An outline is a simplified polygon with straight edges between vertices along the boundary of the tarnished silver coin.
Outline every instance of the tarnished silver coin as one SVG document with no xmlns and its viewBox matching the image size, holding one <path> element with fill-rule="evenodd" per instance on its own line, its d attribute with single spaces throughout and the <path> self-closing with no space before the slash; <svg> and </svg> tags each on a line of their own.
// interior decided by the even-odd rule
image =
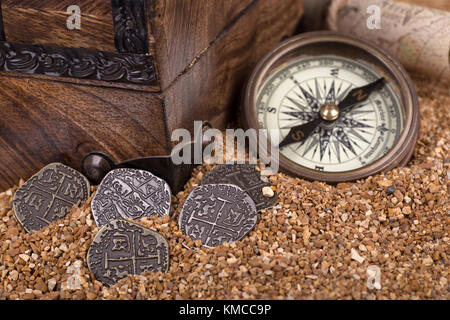
<svg viewBox="0 0 450 320">
<path fill-rule="evenodd" d="M 226 184 L 209 184 L 196 187 L 189 195 L 182 208 L 179 218 L 179 228 L 194 241 L 201 240 L 203 245 L 207 247 L 214 247 L 220 245 L 224 242 L 232 243 L 238 241 L 243 237 L 256 225 L 257 219 L 257 213 L 255 204 L 248 194 L 240 188 L 234 185 Z"/>
<path fill-rule="evenodd" d="M 159 178 L 147 171 L 134 169 L 123 168 L 110 171 L 101 182 L 91 204 L 92 213 L 97 226 L 101 226 L 113 220 L 131 218 L 136 220 L 157 214 L 161 216 L 169 213 L 171 202 L 171 193 L 169 185 L 163 180 Z"/>
<path fill-rule="evenodd" d="M 18 189 L 14 195 L 13 200 L 13 206 L 16 217 L 26 231 L 39 230 L 53 222 L 64 217 L 74 205 L 78 205 L 88 199 L 90 194 L 90 185 L 88 180 L 82 174 L 75 170 L 60 163 L 53 163 L 46 166 L 33 176 Z"/>
<path fill-rule="evenodd" d="M 270 197 L 263 195 L 263 188 L 272 186 L 269 182 L 262 181 L 260 173 L 256 170 L 255 165 L 247 164 L 238 164 L 236 165 L 220 165 L 202 178 L 202 184 L 215 184 L 213 183 L 232 184 L 238 186 L 250 195 L 254 202 L 258 211 L 275 205 L 277 201 L 277 196 L 276 194 Z"/>
<path fill-rule="evenodd" d="M 167 272 L 169 265 L 169 246 L 167 240 L 161 235 L 154 231 L 132 222 L 124 220 L 114 220 L 104 225 L 96 235 L 89 249 L 87 256 L 88 267 L 97 280 L 108 286 L 112 285 L 121 279 L 129 275 L 137 275 L 148 271 L 161 272 Z"/>
</svg>

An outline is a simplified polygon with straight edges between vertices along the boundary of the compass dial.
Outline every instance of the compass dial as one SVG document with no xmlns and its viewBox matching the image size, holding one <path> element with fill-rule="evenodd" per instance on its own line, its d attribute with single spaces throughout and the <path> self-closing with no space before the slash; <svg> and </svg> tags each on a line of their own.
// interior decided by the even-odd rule
<svg viewBox="0 0 450 320">
<path fill-rule="evenodd" d="M 301 166 L 314 170 L 328 172 L 343 172 L 361 168 L 381 158 L 394 147 L 403 130 L 405 118 L 399 97 L 389 82 L 385 82 L 359 102 L 340 110 L 339 105 L 355 89 L 368 85 L 381 78 L 380 74 L 367 63 L 334 55 L 321 55 L 309 57 L 298 58 L 283 65 L 276 70 L 266 79 L 258 93 L 256 102 L 257 118 L 260 128 L 268 129 L 268 137 L 271 141 L 276 134 L 279 141 L 287 140 L 287 136 L 292 133 L 292 129 L 308 123 L 314 124 L 311 132 L 297 142 L 292 141 L 280 147 L 280 155 Z"/>
</svg>

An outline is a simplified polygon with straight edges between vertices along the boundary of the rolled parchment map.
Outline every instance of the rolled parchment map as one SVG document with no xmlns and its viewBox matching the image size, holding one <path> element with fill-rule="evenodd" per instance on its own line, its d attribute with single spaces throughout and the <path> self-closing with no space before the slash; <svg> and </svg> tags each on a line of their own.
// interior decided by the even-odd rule
<svg viewBox="0 0 450 320">
<path fill-rule="evenodd" d="M 443 11 L 387 0 L 332 0 L 329 10 L 328 23 L 330 29 L 341 33 L 362 38 L 376 46 L 384 48 L 396 58 L 409 70 L 419 71 L 443 82 L 450 83 L 450 12 Z M 374 15 L 379 14 L 378 25 L 373 22 L 378 20 Z"/>
</svg>

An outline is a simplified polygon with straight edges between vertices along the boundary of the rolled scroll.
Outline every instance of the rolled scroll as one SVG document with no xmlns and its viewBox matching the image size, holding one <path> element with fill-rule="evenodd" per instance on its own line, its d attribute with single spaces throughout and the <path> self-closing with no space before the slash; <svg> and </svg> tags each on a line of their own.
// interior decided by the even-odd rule
<svg viewBox="0 0 450 320">
<path fill-rule="evenodd" d="M 330 7 L 327 21 L 330 29 L 345 34 L 356 36 L 364 39 L 377 46 L 384 48 L 395 57 L 408 69 L 424 73 L 443 82 L 450 83 L 450 12 L 442 11 L 404 3 L 386 0 L 332 0 Z"/>
</svg>

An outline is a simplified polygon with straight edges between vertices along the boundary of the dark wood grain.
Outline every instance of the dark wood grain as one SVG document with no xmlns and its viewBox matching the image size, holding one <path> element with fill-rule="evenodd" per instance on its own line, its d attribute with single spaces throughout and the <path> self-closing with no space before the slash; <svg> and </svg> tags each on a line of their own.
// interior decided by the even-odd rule
<svg viewBox="0 0 450 320">
<path fill-rule="evenodd" d="M 110 1 L 104 0 L 100 1 L 65 1 L 58 3 L 62 1 L 7 1 L 3 0 L 1 4 L 3 13 L 4 29 L 8 41 L 15 42 L 19 42 L 67 47 L 94 49 L 104 51 L 115 51 L 114 34 L 114 30 L 111 5 Z M 80 6 L 81 10 L 81 30 L 70 30 L 66 28 L 66 23 L 69 16 L 66 12 L 68 5 L 76 4 Z M 94 2 L 98 5 L 94 6 Z"/>
<path fill-rule="evenodd" d="M 79 168 L 83 156 L 90 151 L 101 151 L 109 154 L 119 161 L 139 156 L 164 154 L 168 153 L 161 97 L 157 94 L 142 93 L 128 90 L 96 87 L 24 78 L 17 78 L 1 75 L 0 80 L 1 85 L 0 96 L 1 113 L 0 122 L 0 148 L 1 152 L 0 173 L 0 188 L 4 189 L 18 182 L 19 177 L 27 178 L 47 164 L 56 161 L 63 162 L 75 168 Z"/>
<path fill-rule="evenodd" d="M 218 128 L 224 128 L 229 119 L 236 114 L 240 94 L 246 80 L 257 61 L 283 38 L 293 32 L 302 12 L 301 0 L 236 0 L 220 1 L 152 0 L 146 2 L 149 60 L 153 56 L 157 80 L 148 85 L 126 83 L 105 78 L 67 77 L 66 71 L 54 74 L 41 72 L 37 75 L 31 62 L 23 58 L 33 56 L 30 52 L 14 51 L 24 53 L 11 61 L 11 56 L 0 54 L 0 84 L 0 190 L 16 184 L 20 178 L 26 179 L 50 162 L 59 161 L 78 169 L 85 154 L 92 151 L 106 152 L 117 162 L 141 156 L 166 155 L 170 153 L 172 145 L 170 138 L 172 131 L 177 128 L 193 129 L 193 120 L 209 120 Z M 75 1 L 86 16 L 80 33 L 70 31 L 65 28 L 66 8 L 75 2 L 71 0 L 16 1 L 2 0 L 3 19 L 9 19 L 6 37 L 8 41 L 31 42 L 31 53 L 50 44 L 62 47 L 56 50 L 64 56 L 77 51 L 76 47 L 94 49 L 91 53 L 117 57 L 105 60 L 98 72 L 102 72 L 118 59 L 130 59 L 127 54 L 115 53 L 111 0 L 89 0 Z M 38 57 L 37 66 L 45 71 L 45 63 L 52 63 L 45 54 Z M 4 49 L 8 42 L 1 42 L 0 47 Z"/>
<path fill-rule="evenodd" d="M 158 61 L 162 88 L 166 88 L 192 63 L 219 37 L 223 35 L 233 23 L 234 19 L 248 7 L 254 5 L 258 0 L 232 0 L 222 1 L 200 0 L 193 1 L 174 0 L 170 1 L 151 1 L 150 12 L 155 48 L 155 56 Z M 248 22 L 247 29 L 254 30 L 254 26 L 251 21 L 243 17 Z M 241 39 L 235 39 L 238 43 Z"/>
</svg>

